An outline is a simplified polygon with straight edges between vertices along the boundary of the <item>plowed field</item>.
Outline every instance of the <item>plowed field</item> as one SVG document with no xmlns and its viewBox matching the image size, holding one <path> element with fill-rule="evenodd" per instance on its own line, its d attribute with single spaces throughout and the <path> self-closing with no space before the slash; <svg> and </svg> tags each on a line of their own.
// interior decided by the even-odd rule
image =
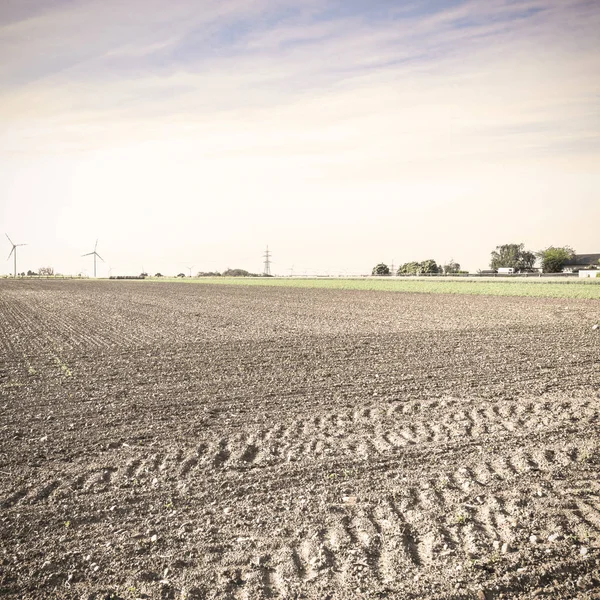
<svg viewBox="0 0 600 600">
<path fill-rule="evenodd" d="M 124 282 L 0 281 L 0 590 L 5 598 L 343 599 L 356 598 L 597 598 L 600 584 L 600 331 L 591 328 L 600 321 L 600 301 L 588 300 L 388 293 L 363 291 Z"/>
</svg>

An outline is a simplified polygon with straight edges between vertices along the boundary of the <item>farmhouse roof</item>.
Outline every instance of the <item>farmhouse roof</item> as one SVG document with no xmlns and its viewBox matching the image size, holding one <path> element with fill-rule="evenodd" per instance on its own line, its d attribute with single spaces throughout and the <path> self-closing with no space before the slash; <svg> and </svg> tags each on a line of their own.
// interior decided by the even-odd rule
<svg viewBox="0 0 600 600">
<path fill-rule="evenodd" d="M 574 267 L 578 266 L 582 267 L 594 265 L 598 265 L 600 260 L 600 253 L 595 254 L 576 254 L 563 266 L 568 267 Z"/>
</svg>

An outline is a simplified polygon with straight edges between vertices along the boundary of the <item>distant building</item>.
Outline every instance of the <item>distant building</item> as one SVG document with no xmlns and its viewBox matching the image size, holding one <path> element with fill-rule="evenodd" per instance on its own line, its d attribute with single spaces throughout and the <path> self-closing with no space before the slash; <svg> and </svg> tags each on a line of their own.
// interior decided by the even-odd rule
<svg viewBox="0 0 600 600">
<path fill-rule="evenodd" d="M 588 269 L 592 267 L 600 268 L 600 253 L 596 254 L 575 254 L 563 267 L 563 272 L 571 272 L 569 273 L 577 272 L 583 269 Z"/>
</svg>

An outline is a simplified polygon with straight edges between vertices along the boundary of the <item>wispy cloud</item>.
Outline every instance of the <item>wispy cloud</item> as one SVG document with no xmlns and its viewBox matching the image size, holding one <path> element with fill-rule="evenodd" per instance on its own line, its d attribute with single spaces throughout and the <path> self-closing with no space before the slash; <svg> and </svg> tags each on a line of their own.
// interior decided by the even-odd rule
<svg viewBox="0 0 600 600">
<path fill-rule="evenodd" d="M 171 98 L 163 98 L 166 113 L 177 112 L 182 93 L 195 92 L 195 98 L 210 98 L 212 108 L 254 105 L 247 97 L 258 96 L 258 103 L 278 104 L 283 96 L 293 103 L 297 93 L 366 84 L 366 79 L 395 84 L 400 89 L 408 87 L 405 77 L 429 76 L 433 86 L 453 78 L 463 87 L 470 76 L 501 80 L 507 71 L 514 71 L 517 78 L 525 69 L 535 70 L 526 94 L 535 96 L 537 83 L 569 71 L 593 94 L 598 91 L 591 77 L 599 62 L 597 35 L 600 15 L 593 3 L 572 1 L 470 2 L 423 16 L 401 15 L 392 20 L 365 20 L 359 11 L 331 19 L 311 3 L 298 3 L 250 2 L 173 2 L 165 12 L 163 1 L 75 2 L 0 28 L 0 52 L 11 59 L 3 63 L 2 80 L 3 100 L 41 92 L 61 97 L 61 86 L 73 98 L 67 109 L 72 111 L 80 93 L 84 106 L 97 96 L 97 109 L 112 112 L 129 93 L 134 96 L 146 92 L 141 104 L 152 106 L 161 87 L 175 92 Z M 243 94 L 224 102 L 234 86 Z M 527 82 L 518 82 L 521 93 Z"/>
</svg>

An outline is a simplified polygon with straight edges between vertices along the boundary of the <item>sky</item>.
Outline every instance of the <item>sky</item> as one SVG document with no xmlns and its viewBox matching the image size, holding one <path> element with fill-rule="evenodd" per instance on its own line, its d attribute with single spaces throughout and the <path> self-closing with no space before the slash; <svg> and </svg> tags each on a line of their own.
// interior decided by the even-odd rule
<svg viewBox="0 0 600 600">
<path fill-rule="evenodd" d="M 195 272 L 239 268 L 261 273 L 266 245 L 272 253 L 273 274 L 365 274 L 377 263 L 397 264 L 431 258 L 442 264 L 452 258 L 470 271 L 487 268 L 491 251 L 500 244 L 522 242 L 530 250 L 567 244 L 580 253 L 600 252 L 600 4 L 595 0 L 407 0 L 1 0 L 0 9 L 0 234 L 27 245 L 18 250 L 18 271 L 50 266 L 60 273 L 93 273 L 92 257 L 81 257 L 98 243 L 98 275 Z M 12 261 L 1 260 L 0 273 L 12 272 Z M 6 257 L 12 248 L 4 236 L 0 247 Z"/>
</svg>

